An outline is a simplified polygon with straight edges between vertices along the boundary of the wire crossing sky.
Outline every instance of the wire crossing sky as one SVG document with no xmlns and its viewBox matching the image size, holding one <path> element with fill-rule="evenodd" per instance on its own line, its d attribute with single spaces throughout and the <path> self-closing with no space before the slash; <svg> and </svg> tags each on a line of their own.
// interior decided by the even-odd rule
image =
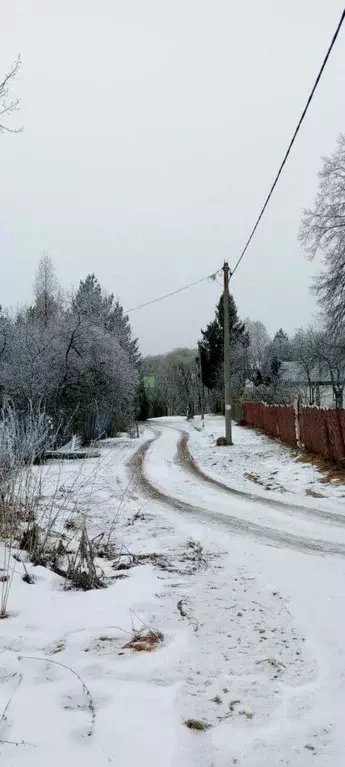
<svg viewBox="0 0 345 767">
<path fill-rule="evenodd" d="M 106 291 L 115 295 L 124 308 L 147 307 L 131 313 L 131 322 L 143 354 L 194 345 L 212 315 L 219 296 L 219 285 L 202 278 L 227 261 L 234 267 L 262 208 L 264 188 L 275 178 L 282 159 L 282 147 L 288 146 L 301 110 L 345 5 L 341 0 L 291 0 L 287 5 L 271 0 L 247 0 L 246 5 L 235 0 L 175 0 L 174 4 L 153 0 L 79 0 L 13 0 L 3 8 L 0 35 L 0 75 L 5 74 L 20 52 L 23 63 L 9 95 L 20 100 L 20 111 L 14 116 L 23 133 L 0 135 L 0 305 L 13 308 L 31 302 L 34 275 L 42 251 L 50 252 L 63 290 L 74 288 L 93 271 Z M 305 260 L 297 237 L 303 208 L 313 204 L 322 155 L 331 155 L 345 123 L 344 82 L 344 41 L 341 33 L 325 68 L 305 126 L 300 132 L 270 201 L 270 210 L 255 231 L 255 250 L 251 247 L 236 273 L 236 301 L 240 317 L 263 321 L 271 334 L 281 327 L 289 333 L 310 322 L 317 306 L 308 289 L 319 265 Z M 173 300 L 155 300 L 173 294 Z"/>
</svg>

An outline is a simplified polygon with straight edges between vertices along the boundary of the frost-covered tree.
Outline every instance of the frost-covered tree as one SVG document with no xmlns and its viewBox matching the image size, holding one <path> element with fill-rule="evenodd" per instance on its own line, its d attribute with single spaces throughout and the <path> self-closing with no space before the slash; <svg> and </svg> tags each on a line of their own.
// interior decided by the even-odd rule
<svg viewBox="0 0 345 767">
<path fill-rule="evenodd" d="M 291 345 L 291 343 L 287 334 L 281 327 L 276 333 L 271 343 L 268 348 L 268 357 L 271 359 L 275 359 L 281 362 L 286 361 L 290 361 L 293 355 Z"/>
<path fill-rule="evenodd" d="M 9 319 L 3 311 L 2 307 L 0 305 L 0 363 L 6 352 L 8 341 L 9 331 L 10 327 L 10 323 Z"/>
<path fill-rule="evenodd" d="M 298 330 L 292 340 L 293 358 L 297 362 L 301 372 L 301 380 L 305 379 L 308 384 L 308 398 L 310 406 L 315 404 L 315 371 L 318 361 L 318 356 L 316 352 L 315 344 L 314 340 L 315 336 L 315 332 L 313 328 L 310 327 L 305 330 L 301 329 Z"/>
<path fill-rule="evenodd" d="M 89 433 L 92 419 L 106 416 L 107 423 L 111 418 L 116 427 L 124 429 L 134 420 L 138 409 L 138 385 L 139 381 L 138 364 L 137 342 L 132 338 L 128 318 L 124 316 L 119 303 L 107 298 L 94 275 L 82 282 L 78 292 L 69 305 L 64 305 L 59 300 L 58 288 L 51 259 L 46 255 L 40 263 L 35 284 L 35 302 L 28 310 L 21 310 L 11 322 L 6 322 L 0 315 L 0 354 L 3 347 L 0 363 L 0 386 L 19 408 L 25 409 L 29 401 L 34 405 L 43 403 L 47 411 L 57 423 L 64 423 L 84 434 Z M 120 318 L 111 328 L 107 325 L 110 310 Z"/>
<path fill-rule="evenodd" d="M 314 283 L 313 289 L 318 297 L 319 302 L 333 331 L 343 331 L 345 327 L 345 134 L 341 134 L 338 139 L 336 149 L 332 155 L 323 158 L 323 163 L 319 176 L 319 183 L 318 192 L 313 207 L 304 211 L 300 231 L 300 238 L 310 259 L 318 255 L 322 255 L 324 267 Z"/>
<path fill-rule="evenodd" d="M 313 355 L 315 367 L 317 371 L 319 380 L 330 380 L 334 396 L 335 405 L 337 409 L 343 409 L 345 380 L 345 360 L 344 349 L 342 345 L 337 343 L 327 330 L 321 329 L 310 329 L 308 335 L 308 343 L 310 346 L 310 354 Z"/>
<path fill-rule="evenodd" d="M 101 327 L 107 332 L 116 337 L 123 349 L 128 353 L 132 363 L 137 366 L 140 364 L 140 356 L 137 339 L 133 338 L 130 324 L 128 316 L 124 314 L 123 309 L 119 302 L 115 300 L 113 294 L 105 295 L 102 290 L 101 285 L 94 274 L 89 274 L 85 280 L 81 280 L 77 292 L 72 300 L 72 309 L 75 315 L 79 317 L 83 320 L 87 320 L 96 324 Z"/>
<path fill-rule="evenodd" d="M 245 325 L 249 338 L 248 355 L 251 368 L 261 370 L 264 364 L 267 349 L 271 339 L 264 324 L 260 321 L 253 321 L 248 318 L 245 321 Z"/>
<path fill-rule="evenodd" d="M 87 275 L 86 279 L 80 281 L 78 289 L 72 300 L 72 306 L 74 313 L 78 315 L 82 318 L 88 319 L 97 323 L 101 323 L 104 313 L 104 303 L 101 286 L 94 273 Z"/>
<path fill-rule="evenodd" d="M 59 308 L 59 287 L 53 262 L 49 253 L 46 250 L 42 255 L 39 262 L 35 277 L 34 286 L 34 291 L 35 301 L 30 310 L 31 314 L 43 323 L 46 328 L 51 320 L 55 318 Z"/>
<path fill-rule="evenodd" d="M 116 336 L 120 343 L 123 349 L 127 351 L 132 364 L 138 367 L 141 362 L 141 356 L 139 351 L 138 340 L 137 338 L 133 337 L 130 323 L 128 315 L 125 314 L 123 309 L 118 300 L 115 300 L 112 294 L 106 298 L 108 308 L 105 320 L 105 327 L 107 331 Z"/>
<path fill-rule="evenodd" d="M 57 393 L 57 407 L 71 416 L 75 414 L 74 421 L 81 425 L 87 420 L 89 413 L 111 414 L 118 425 L 124 428 L 134 419 L 135 402 L 138 380 L 136 371 L 118 340 L 103 332 L 101 327 L 95 324 L 82 322 L 78 325 L 69 324 L 65 329 L 65 344 L 66 349 L 64 370 L 59 382 Z"/>
<path fill-rule="evenodd" d="M 293 360 L 293 350 L 291 342 L 288 336 L 284 330 L 281 327 L 267 346 L 265 352 L 263 365 L 256 382 L 258 384 L 264 383 L 266 385 L 272 385 L 277 387 L 280 378 L 282 362 L 285 362 Z"/>
<path fill-rule="evenodd" d="M 262 382 L 263 373 L 267 357 L 268 350 L 271 340 L 264 324 L 259 321 L 253 321 L 247 318 L 245 322 L 245 326 L 248 334 L 249 342 L 247 351 L 248 367 L 248 376 L 254 383 Z"/>
<path fill-rule="evenodd" d="M 148 380 L 149 384 L 146 391 L 152 413 L 163 415 L 192 415 L 199 404 L 200 385 L 199 380 L 199 373 L 196 360 L 197 356 L 196 350 L 180 348 L 172 351 L 167 354 L 147 357 L 143 361 L 143 374 Z"/>
<path fill-rule="evenodd" d="M 21 63 L 21 58 L 19 54 L 15 62 L 10 68 L 0 83 L 0 133 L 6 132 L 17 133 L 21 131 L 21 128 L 14 128 L 9 124 L 8 119 L 11 115 L 19 109 L 19 99 L 12 99 L 9 94 L 11 84 L 16 77 L 19 71 Z"/>
<path fill-rule="evenodd" d="M 44 401 L 50 409 L 54 398 L 56 381 L 62 362 L 62 350 L 57 327 L 52 324 L 48 328 L 42 327 L 37 319 L 29 315 L 22 314 L 18 316 L 11 326 L 9 334 L 5 360 L 1 368 L 1 380 L 4 390 L 13 400 L 19 408 L 25 408 L 29 402 L 36 403 Z"/>
</svg>

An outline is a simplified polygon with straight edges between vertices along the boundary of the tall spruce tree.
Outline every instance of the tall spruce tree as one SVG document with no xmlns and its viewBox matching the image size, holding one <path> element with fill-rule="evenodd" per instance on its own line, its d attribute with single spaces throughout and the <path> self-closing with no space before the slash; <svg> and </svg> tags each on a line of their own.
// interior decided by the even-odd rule
<svg viewBox="0 0 345 767">
<path fill-rule="evenodd" d="M 94 273 L 87 275 L 86 279 L 80 281 L 78 289 L 72 304 L 74 313 L 79 315 L 84 320 L 88 320 L 96 325 L 100 326 L 110 335 L 115 336 L 121 347 L 128 354 L 130 362 L 138 369 L 141 359 L 138 347 L 138 340 L 132 336 L 132 332 L 128 316 L 124 313 L 123 309 L 118 300 L 115 299 L 113 294 L 108 295 L 104 295 L 100 284 Z"/>
<path fill-rule="evenodd" d="M 218 388 L 223 364 L 224 350 L 224 317 L 223 296 L 221 296 L 215 311 L 215 318 L 207 325 L 206 330 L 202 330 L 202 339 L 199 346 L 200 352 L 203 384 L 209 389 Z M 229 298 L 229 314 L 230 342 L 233 350 L 240 348 L 238 347 L 246 348 L 249 343 L 249 338 L 244 323 L 239 319 L 236 305 L 233 297 L 230 293 Z"/>
<path fill-rule="evenodd" d="M 86 318 L 97 323 L 101 322 L 104 306 L 104 300 L 102 294 L 102 288 L 94 273 L 88 275 L 84 280 L 80 280 L 78 290 L 73 299 L 72 306 L 75 313 L 80 315 L 81 318 Z"/>
</svg>

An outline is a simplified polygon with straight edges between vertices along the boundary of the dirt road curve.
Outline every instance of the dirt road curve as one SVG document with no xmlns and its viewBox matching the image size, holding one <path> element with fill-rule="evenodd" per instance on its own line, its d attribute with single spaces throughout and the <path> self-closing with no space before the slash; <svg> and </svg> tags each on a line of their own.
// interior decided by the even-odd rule
<svg viewBox="0 0 345 767">
<path fill-rule="evenodd" d="M 254 503 L 262 504 L 263 502 L 266 506 L 281 510 L 283 512 L 291 511 L 304 515 L 310 519 L 323 520 L 329 523 L 333 523 L 345 527 L 345 516 L 340 514 L 311 508 L 301 505 L 289 505 L 288 503 L 274 499 L 267 498 L 265 499 L 255 494 L 232 488 L 219 480 L 213 478 L 204 473 L 195 462 L 188 448 L 189 433 L 181 431 L 181 437 L 178 444 L 177 450 L 177 454 L 181 464 L 195 476 L 213 486 L 217 487 L 231 495 L 247 499 Z"/>
<path fill-rule="evenodd" d="M 282 521 L 285 513 L 289 512 L 301 517 L 308 517 L 312 526 L 313 519 L 323 523 L 323 527 L 327 529 L 324 522 L 344 528 L 345 522 L 343 516 L 303 507 L 289 506 L 281 502 L 262 498 L 242 491 L 234 490 L 218 481 L 205 475 L 196 465 L 188 449 L 188 433 L 164 426 L 160 429 L 154 428 L 155 435 L 137 450 L 129 464 L 129 470 L 135 475 L 137 484 L 143 494 L 149 498 L 197 520 L 222 527 L 237 534 L 248 535 L 269 545 L 290 548 L 303 551 L 345 556 L 345 544 L 335 541 L 298 535 L 279 528 L 247 519 L 233 513 L 234 505 L 230 498 L 238 497 L 242 503 L 247 501 L 249 505 L 254 503 L 262 509 L 270 507 L 282 512 Z M 194 484 L 198 485 L 201 495 L 211 485 L 214 493 L 217 489 L 224 504 L 224 494 L 229 495 L 229 513 L 219 513 L 216 509 L 200 507 L 195 503 L 182 499 L 167 491 L 157 482 L 149 478 L 146 466 L 147 459 L 153 455 L 157 463 L 162 463 L 162 472 L 168 473 L 172 461 L 164 463 L 159 446 L 160 439 L 166 430 L 176 432 L 176 448 L 172 460 L 178 465 L 186 480 L 192 473 Z"/>
</svg>

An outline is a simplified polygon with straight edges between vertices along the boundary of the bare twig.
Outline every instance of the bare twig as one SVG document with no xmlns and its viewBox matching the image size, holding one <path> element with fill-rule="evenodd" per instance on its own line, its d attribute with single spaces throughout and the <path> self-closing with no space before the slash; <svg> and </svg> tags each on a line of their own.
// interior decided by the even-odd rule
<svg viewBox="0 0 345 767">
<path fill-rule="evenodd" d="M 4 78 L 0 84 L 0 121 L 4 116 L 8 116 L 19 109 L 19 99 L 8 99 L 9 89 L 9 84 L 18 74 L 21 64 L 21 57 L 19 54 L 13 66 L 11 66 Z M 22 131 L 23 127 L 17 128 L 11 128 L 1 122 L 0 123 L 0 132 L 18 133 Z"/>
<path fill-rule="evenodd" d="M 29 742 L 23 740 L 19 741 L 13 741 L 0 739 L 0 744 L 7 744 L 17 746 L 25 746 L 36 747 L 37 744 Z"/>
<path fill-rule="evenodd" d="M 258 665 L 264 663 L 268 663 L 274 668 L 281 671 L 282 669 L 286 669 L 286 667 L 283 662 L 282 662 L 270 657 L 271 658 L 267 658 L 260 660 L 256 661 L 257 666 Z"/>
<path fill-rule="evenodd" d="M 110 541 L 113 530 L 121 512 L 126 496 L 135 476 L 135 472 L 133 471 L 126 486 L 124 490 L 117 510 L 113 518 L 112 522 L 110 526 L 106 544 L 106 546 L 109 546 Z"/>
<path fill-rule="evenodd" d="M 119 626 L 112 624 L 108 624 L 110 625 L 101 626 L 87 627 L 77 629 L 71 632 L 67 632 L 64 636 L 64 639 L 67 639 L 69 636 L 86 631 L 100 631 L 102 630 L 112 628 L 110 629 L 115 629 L 124 633 L 130 636 L 132 632 L 126 630 Z"/>
<path fill-rule="evenodd" d="M 60 667 L 70 671 L 79 681 L 81 685 L 88 702 L 88 708 L 90 712 L 91 716 L 91 726 L 87 736 L 91 737 L 93 733 L 96 718 L 96 714 L 94 702 L 89 689 L 83 680 L 77 672 L 69 666 L 60 662 L 51 659 L 32 656 L 26 656 L 22 655 L 17 658 L 20 660 L 25 660 L 40 661 L 45 663 L 49 663 Z"/>
<path fill-rule="evenodd" d="M 22 682 L 23 676 L 22 678 L 22 674 L 19 674 L 18 682 L 14 690 L 8 700 L 2 713 L 0 720 L 0 727 L 2 723 L 2 722 L 6 720 L 6 714 L 13 699 L 13 698 L 19 687 Z"/>
</svg>

